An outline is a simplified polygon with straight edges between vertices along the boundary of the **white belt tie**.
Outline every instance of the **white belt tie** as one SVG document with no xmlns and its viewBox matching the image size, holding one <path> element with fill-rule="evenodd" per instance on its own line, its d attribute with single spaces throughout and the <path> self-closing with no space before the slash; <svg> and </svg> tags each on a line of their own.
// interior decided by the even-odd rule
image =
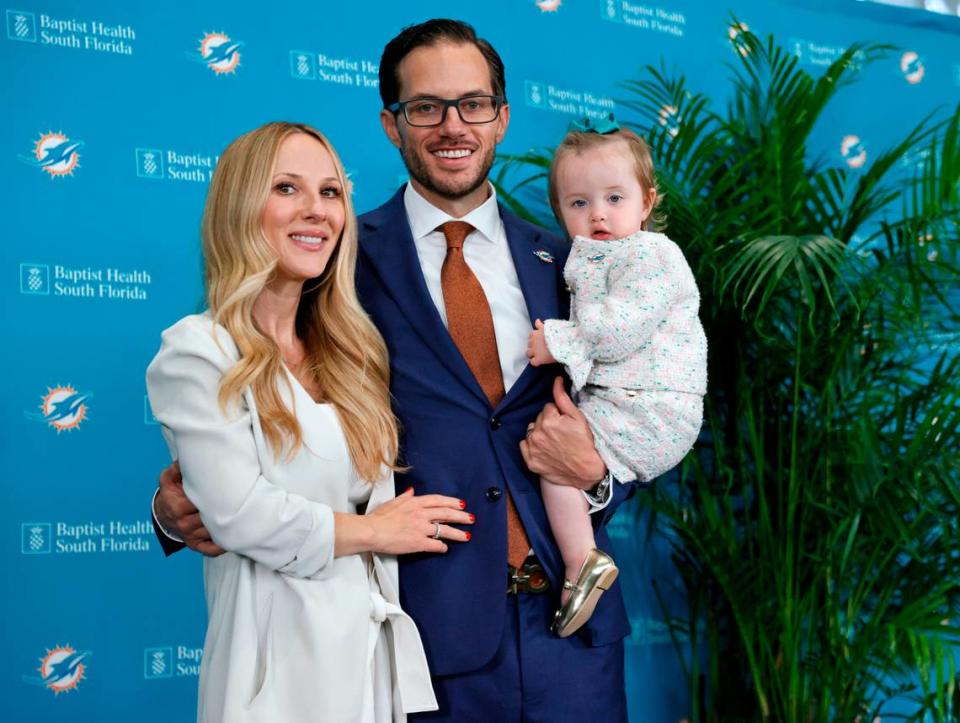
<svg viewBox="0 0 960 723">
<path fill-rule="evenodd" d="M 380 625 L 387 624 L 392 638 L 392 652 L 394 672 L 401 710 L 407 713 L 436 709 L 436 703 L 424 649 L 415 623 L 399 606 L 386 600 L 378 590 L 370 589 L 370 616 L 373 623 L 368 645 L 368 661 L 372 661 L 375 647 L 379 637 Z"/>
<path fill-rule="evenodd" d="M 372 620 L 377 623 L 382 623 L 386 620 L 388 603 L 379 592 L 371 590 L 370 603 L 370 615 Z"/>
</svg>

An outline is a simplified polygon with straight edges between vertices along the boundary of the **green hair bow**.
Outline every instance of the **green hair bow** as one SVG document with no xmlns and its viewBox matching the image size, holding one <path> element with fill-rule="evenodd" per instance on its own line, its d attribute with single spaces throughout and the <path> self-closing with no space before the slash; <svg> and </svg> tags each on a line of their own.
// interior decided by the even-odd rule
<svg viewBox="0 0 960 723">
<path fill-rule="evenodd" d="M 588 117 L 572 121 L 568 127 L 568 132 L 592 132 L 604 135 L 619 131 L 621 127 L 614 117 L 614 113 L 610 113 L 607 117 L 595 120 Z"/>
</svg>

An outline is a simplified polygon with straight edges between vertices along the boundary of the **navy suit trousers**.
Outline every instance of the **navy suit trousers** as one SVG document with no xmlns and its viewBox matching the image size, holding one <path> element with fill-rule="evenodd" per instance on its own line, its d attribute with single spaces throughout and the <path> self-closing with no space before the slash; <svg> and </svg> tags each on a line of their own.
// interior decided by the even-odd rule
<svg viewBox="0 0 960 723">
<path fill-rule="evenodd" d="M 595 647 L 586 646 L 577 636 L 561 640 L 548 629 L 558 602 L 555 595 L 551 593 L 507 595 L 506 617 L 500 645 L 493 659 L 480 669 L 457 675 L 433 677 L 433 683 L 439 705 L 439 711 L 412 715 L 409 720 L 458 723 L 570 723 L 597 720 L 612 723 L 626 722 L 627 718 L 622 641 Z"/>
</svg>

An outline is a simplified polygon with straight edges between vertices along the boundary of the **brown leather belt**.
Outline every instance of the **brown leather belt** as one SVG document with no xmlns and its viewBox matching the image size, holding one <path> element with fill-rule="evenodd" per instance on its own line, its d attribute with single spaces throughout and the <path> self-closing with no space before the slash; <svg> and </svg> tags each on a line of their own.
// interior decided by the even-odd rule
<svg viewBox="0 0 960 723">
<path fill-rule="evenodd" d="M 530 555 L 519 568 L 508 566 L 507 585 L 507 594 L 519 594 L 523 593 L 540 594 L 547 592 L 550 588 L 550 584 L 545 572 L 536 557 Z"/>
</svg>

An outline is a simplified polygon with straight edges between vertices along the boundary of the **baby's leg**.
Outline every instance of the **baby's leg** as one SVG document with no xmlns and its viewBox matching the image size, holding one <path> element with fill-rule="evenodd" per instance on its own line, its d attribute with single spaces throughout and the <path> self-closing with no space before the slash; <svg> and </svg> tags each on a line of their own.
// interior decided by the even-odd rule
<svg viewBox="0 0 960 723">
<path fill-rule="evenodd" d="M 576 582 L 581 566 L 588 553 L 596 547 L 593 530 L 589 515 L 587 502 L 580 490 L 572 487 L 557 485 L 541 480 L 541 489 L 544 503 L 553 534 L 557 542 L 564 562 L 566 579 Z M 570 594 L 568 590 L 562 590 L 561 600 L 565 601 Z"/>
</svg>

